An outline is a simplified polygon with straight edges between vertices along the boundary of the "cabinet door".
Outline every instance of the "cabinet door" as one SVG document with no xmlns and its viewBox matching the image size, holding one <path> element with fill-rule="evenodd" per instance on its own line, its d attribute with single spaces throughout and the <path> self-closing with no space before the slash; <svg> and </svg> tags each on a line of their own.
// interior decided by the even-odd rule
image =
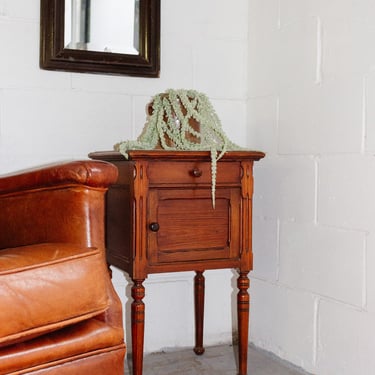
<svg viewBox="0 0 375 375">
<path fill-rule="evenodd" d="M 217 188 L 216 192 L 215 207 L 213 209 L 210 189 L 150 189 L 149 194 L 148 218 L 147 253 L 149 264 L 155 265 L 159 264 L 197 261 L 202 260 L 239 259 L 240 237 L 241 232 L 240 223 L 241 201 L 239 188 Z"/>
</svg>

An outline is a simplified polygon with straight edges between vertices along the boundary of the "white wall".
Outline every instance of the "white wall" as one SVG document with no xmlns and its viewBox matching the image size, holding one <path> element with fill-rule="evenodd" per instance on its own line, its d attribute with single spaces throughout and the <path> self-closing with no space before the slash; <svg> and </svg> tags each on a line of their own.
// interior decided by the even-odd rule
<svg viewBox="0 0 375 375">
<path fill-rule="evenodd" d="M 89 151 L 111 149 L 119 140 L 136 138 L 143 126 L 146 104 L 152 95 L 168 88 L 193 88 L 208 93 L 222 120 L 225 130 L 236 143 L 267 151 L 267 158 L 256 166 L 254 232 L 255 270 L 252 275 L 251 339 L 256 344 L 317 374 L 375 374 L 375 360 L 372 354 L 375 346 L 375 284 L 373 268 L 375 261 L 374 193 L 375 183 L 375 111 L 372 105 L 375 99 L 375 29 L 374 25 L 375 3 L 371 0 L 239 0 L 235 2 L 224 0 L 162 0 L 162 70 L 160 79 L 149 79 L 41 71 L 38 66 L 39 42 L 39 0 L 0 0 L 0 174 L 59 160 L 85 158 Z M 193 345 L 192 273 L 155 275 L 146 282 L 146 351 L 154 351 L 165 347 Z M 232 325 L 235 320 L 232 305 L 234 276 L 231 271 L 207 271 L 206 340 L 208 344 L 230 340 Z M 115 284 L 128 310 L 126 281 L 120 272 L 114 272 Z"/>
<path fill-rule="evenodd" d="M 168 88 L 191 88 L 207 93 L 221 118 L 225 130 L 235 142 L 244 145 L 246 137 L 247 48 L 248 42 L 247 24 L 248 10 L 248 0 L 236 0 L 236 6 L 226 0 L 162 0 L 162 42 L 161 79 L 150 79 L 43 71 L 39 69 L 39 0 L 0 0 L 0 174 L 61 160 L 86 158 L 90 151 L 112 149 L 114 144 L 122 140 L 136 138 L 143 126 L 145 118 L 145 107 L 151 96 Z M 152 276 L 146 284 L 146 351 L 159 350 L 164 347 L 191 346 L 193 342 L 192 273 Z M 232 329 L 232 271 L 212 271 L 207 274 L 206 344 L 230 341 Z M 114 273 L 115 286 L 128 308 L 125 279 L 119 271 Z"/>
<path fill-rule="evenodd" d="M 375 2 L 371 0 L 251 0 L 249 10 L 249 95 L 248 106 L 249 144 L 268 153 L 268 157 L 256 169 L 256 182 L 254 230 L 255 270 L 253 274 L 251 337 L 254 343 L 316 374 L 339 375 L 369 375 L 375 373 L 375 272 L 375 161 L 374 157 L 375 145 Z"/>
</svg>

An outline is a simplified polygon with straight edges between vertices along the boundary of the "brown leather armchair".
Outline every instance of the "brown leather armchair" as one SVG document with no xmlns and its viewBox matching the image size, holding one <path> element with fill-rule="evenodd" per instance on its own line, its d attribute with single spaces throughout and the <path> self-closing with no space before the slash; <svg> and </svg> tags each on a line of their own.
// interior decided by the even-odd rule
<svg viewBox="0 0 375 375">
<path fill-rule="evenodd" d="M 83 161 L 63 163 L 0 178 L 0 374 L 65 375 L 123 375 L 125 348 L 122 321 L 122 309 L 120 301 L 113 288 L 105 260 L 104 243 L 104 213 L 105 195 L 108 185 L 116 181 L 117 169 L 111 164 L 98 161 Z"/>
</svg>

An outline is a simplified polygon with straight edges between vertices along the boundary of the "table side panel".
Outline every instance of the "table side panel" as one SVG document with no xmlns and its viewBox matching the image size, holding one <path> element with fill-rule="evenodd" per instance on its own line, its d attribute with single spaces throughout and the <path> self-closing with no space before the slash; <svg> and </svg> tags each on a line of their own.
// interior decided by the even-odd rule
<svg viewBox="0 0 375 375">
<path fill-rule="evenodd" d="M 107 193 L 106 200 L 106 251 L 108 263 L 117 267 L 123 270 L 131 272 L 133 255 L 133 230 L 132 207 L 132 195 L 133 163 L 122 161 L 113 163 L 118 167 L 119 174 L 117 182 L 110 187 Z"/>
</svg>

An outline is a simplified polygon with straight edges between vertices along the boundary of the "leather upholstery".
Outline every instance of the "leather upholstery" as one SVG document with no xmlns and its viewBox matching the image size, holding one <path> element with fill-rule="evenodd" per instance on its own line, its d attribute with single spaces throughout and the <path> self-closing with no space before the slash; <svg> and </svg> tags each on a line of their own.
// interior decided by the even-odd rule
<svg viewBox="0 0 375 375">
<path fill-rule="evenodd" d="M 112 164 L 96 161 L 83 161 L 54 165 L 0 178 L 0 375 L 7 374 L 46 374 L 50 375 L 97 374 L 119 375 L 124 373 L 124 361 L 125 349 L 122 322 L 122 306 L 113 288 L 105 261 L 104 240 L 104 203 L 107 187 L 117 179 L 117 170 Z"/>
</svg>

